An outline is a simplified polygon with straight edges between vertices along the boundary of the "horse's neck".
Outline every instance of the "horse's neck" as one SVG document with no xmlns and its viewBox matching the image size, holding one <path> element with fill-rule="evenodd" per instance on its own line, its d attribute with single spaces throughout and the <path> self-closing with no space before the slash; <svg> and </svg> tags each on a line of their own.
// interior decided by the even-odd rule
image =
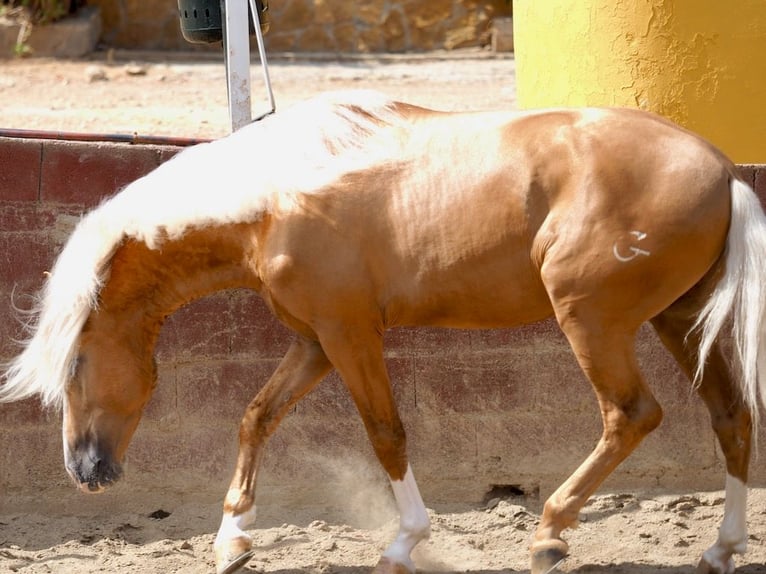
<svg viewBox="0 0 766 574">
<path fill-rule="evenodd" d="M 200 228 L 187 231 L 181 238 L 164 240 L 157 249 L 151 249 L 143 242 L 128 240 L 118 249 L 112 259 L 108 278 L 100 294 L 98 314 L 108 319 L 111 324 L 126 326 L 132 320 L 141 322 L 141 327 L 157 332 L 166 316 L 190 301 L 221 290 L 238 287 L 260 288 L 260 280 L 255 269 L 260 223 L 252 223 Z"/>
</svg>

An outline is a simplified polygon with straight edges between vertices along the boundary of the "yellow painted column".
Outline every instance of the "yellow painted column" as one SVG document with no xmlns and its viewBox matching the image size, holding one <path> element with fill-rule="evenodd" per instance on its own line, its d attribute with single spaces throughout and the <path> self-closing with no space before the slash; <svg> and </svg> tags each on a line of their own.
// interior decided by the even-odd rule
<svg viewBox="0 0 766 574">
<path fill-rule="evenodd" d="M 561 106 L 625 106 L 646 109 L 666 116 L 712 141 L 738 163 L 766 163 L 766 0 L 513 0 L 517 98 L 521 108 Z"/>
</svg>

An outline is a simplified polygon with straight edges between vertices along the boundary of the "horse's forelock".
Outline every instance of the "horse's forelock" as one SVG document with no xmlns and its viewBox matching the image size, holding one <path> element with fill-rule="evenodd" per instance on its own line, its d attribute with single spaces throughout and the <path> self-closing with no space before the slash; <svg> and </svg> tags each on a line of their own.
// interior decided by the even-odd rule
<svg viewBox="0 0 766 574">
<path fill-rule="evenodd" d="M 57 260 L 32 308 L 21 312 L 28 338 L 23 343 L 24 349 L 17 357 L 5 366 L 3 383 L 0 387 L 0 401 L 12 401 L 38 395 L 45 406 L 60 407 L 77 353 L 81 329 L 95 305 L 106 265 L 121 237 L 121 233 L 114 230 L 108 232 L 101 215 L 105 208 L 101 206 L 77 225 Z"/>
</svg>

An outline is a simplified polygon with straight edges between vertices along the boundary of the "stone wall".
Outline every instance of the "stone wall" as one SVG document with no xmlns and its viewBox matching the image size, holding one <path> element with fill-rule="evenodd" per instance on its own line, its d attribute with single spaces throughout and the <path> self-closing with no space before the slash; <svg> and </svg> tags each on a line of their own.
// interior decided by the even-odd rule
<svg viewBox="0 0 766 574">
<path fill-rule="evenodd" d="M 271 29 L 266 38 L 268 50 L 279 51 L 356 53 L 361 52 L 397 52 L 435 50 L 488 45 L 493 17 L 511 15 L 511 5 L 507 0 L 364 0 L 353 2 L 346 0 L 269 0 Z M 187 49 L 200 47 L 186 42 L 181 35 L 176 0 L 159 0 L 151 2 L 140 0 L 88 0 L 89 5 L 100 6 L 103 22 L 103 41 L 111 47 L 136 49 Z"/>
<path fill-rule="evenodd" d="M 428 503 L 479 501 L 494 485 L 509 486 L 545 496 L 576 467 L 597 442 L 601 427 L 596 399 L 555 322 L 549 321 L 515 330 L 471 331 L 434 329 L 394 329 L 386 335 L 386 361 L 407 433 L 410 459 Z M 171 316 L 162 330 L 157 352 L 159 383 L 127 454 L 125 492 L 128 498 L 138 491 L 183 495 L 188 500 L 222 496 L 234 467 L 238 422 L 246 406 L 274 370 L 292 337 L 254 293 L 236 289 L 198 300 Z M 26 306 L 81 213 L 130 181 L 156 167 L 179 150 L 173 147 L 0 138 L 0 365 L 16 354 L 22 333 L 10 303 Z M 352 402 L 338 377 L 333 374 L 292 410 L 270 442 L 259 484 L 260 500 L 283 505 L 329 504 L 327 493 L 350 476 L 361 485 L 371 476 L 382 476 Z M 639 356 L 646 378 L 666 412 L 664 422 L 611 477 L 604 488 L 683 489 L 722 488 L 724 471 L 707 412 L 651 330 L 644 328 L 638 341 Z M 0 406 L 0 502 L 7 507 L 24 499 L 55 504 L 61 492 L 71 491 L 63 465 L 59 414 L 42 411 L 35 399 Z M 766 201 L 766 166 L 742 166 L 741 173 Z M 766 461 L 762 453 L 752 466 L 752 483 L 766 485 Z M 760 445 L 766 444 L 766 425 L 762 425 Z"/>
</svg>

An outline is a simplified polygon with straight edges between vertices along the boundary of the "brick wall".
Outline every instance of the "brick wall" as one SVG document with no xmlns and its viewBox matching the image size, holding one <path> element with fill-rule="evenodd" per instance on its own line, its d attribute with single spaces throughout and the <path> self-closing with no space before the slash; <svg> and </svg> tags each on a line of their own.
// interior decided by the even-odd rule
<svg viewBox="0 0 766 574">
<path fill-rule="evenodd" d="M 601 433 L 596 401 L 555 324 L 550 321 L 516 330 L 470 331 L 427 329 L 398 329 L 388 332 L 386 357 L 409 438 L 411 460 L 428 503 L 480 499 L 492 485 L 514 485 L 546 495 L 590 451 Z M 273 319 L 258 297 L 240 289 L 197 300 L 171 317 L 163 329 L 158 347 L 159 385 L 128 452 L 124 493 L 159 491 L 192 498 L 221 498 L 233 468 L 238 421 L 244 408 L 275 367 L 290 341 L 288 331 Z M 178 148 L 0 138 L 0 361 L 12 357 L 20 330 L 9 307 L 12 298 L 23 308 L 28 294 L 38 289 L 49 266 L 82 211 L 171 156 Z M 331 491 L 364 480 L 383 480 L 348 395 L 335 375 L 330 376 L 287 417 L 269 445 L 259 490 L 260 500 L 284 504 L 332 504 Z M 609 481 L 605 488 L 722 488 L 724 471 L 705 410 L 648 328 L 639 337 L 640 357 L 647 376 L 667 414 L 663 423 Z M 42 411 L 33 400 L 0 406 L 0 505 L 47 495 L 50 505 L 59 500 L 61 489 L 69 489 L 61 454 L 59 415 Z M 766 166 L 743 166 L 742 173 L 766 199 Z M 766 471 L 762 456 L 753 468 L 753 482 L 766 485 Z"/>
</svg>

